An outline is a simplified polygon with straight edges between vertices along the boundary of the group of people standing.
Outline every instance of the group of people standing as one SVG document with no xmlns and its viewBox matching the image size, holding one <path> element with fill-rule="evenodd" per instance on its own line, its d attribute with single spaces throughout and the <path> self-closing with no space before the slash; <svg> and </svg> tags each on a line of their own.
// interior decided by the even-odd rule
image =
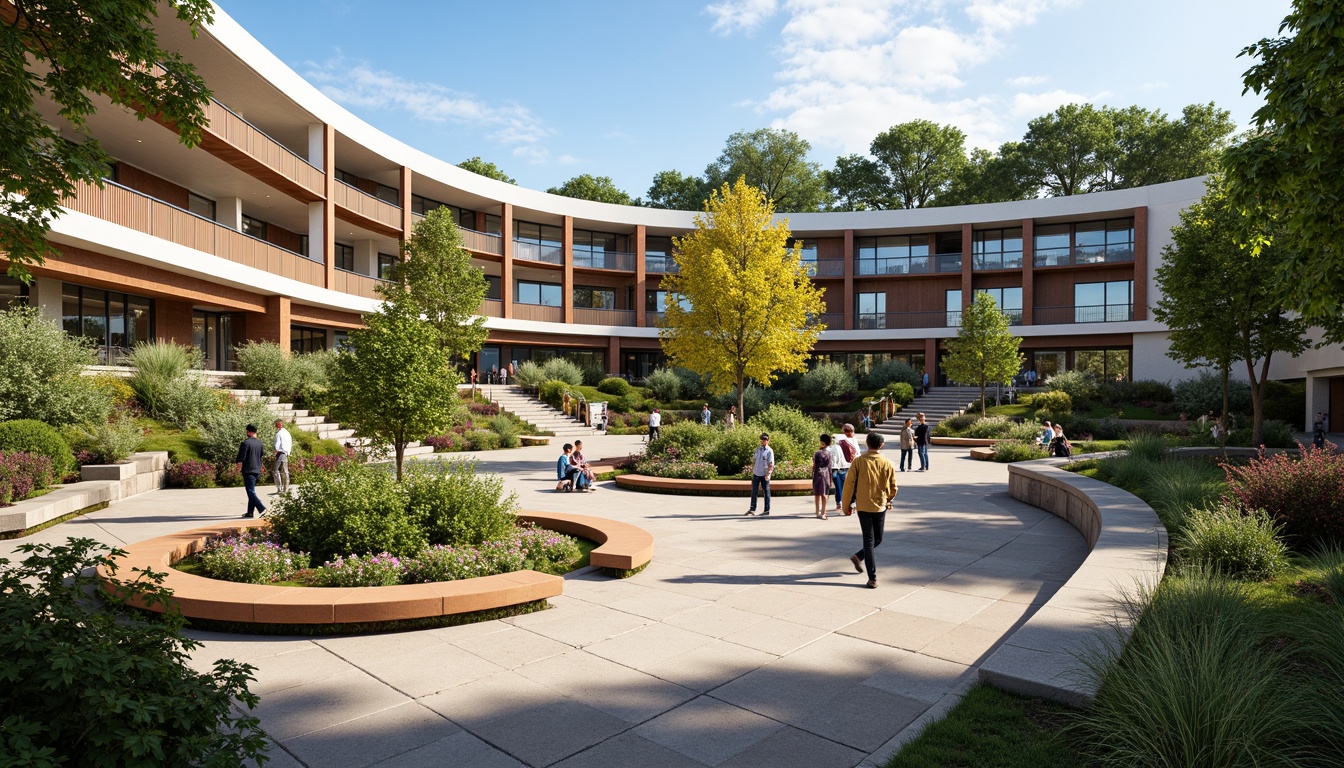
<svg viewBox="0 0 1344 768">
<path fill-rule="evenodd" d="M 508 366 L 501 367 L 493 364 L 488 372 L 487 370 L 484 375 L 485 379 L 483 383 L 492 385 L 497 383 L 504 386 L 507 386 L 509 378 L 515 374 L 515 370 L 514 366 L 511 362 Z M 469 374 L 470 383 L 474 386 L 478 383 L 480 378 L 476 369 L 472 368 Z"/>
</svg>

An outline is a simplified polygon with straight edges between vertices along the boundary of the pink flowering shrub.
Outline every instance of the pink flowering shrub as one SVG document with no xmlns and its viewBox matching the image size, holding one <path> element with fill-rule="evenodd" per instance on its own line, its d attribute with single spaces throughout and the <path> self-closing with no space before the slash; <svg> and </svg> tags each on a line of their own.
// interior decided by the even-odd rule
<svg viewBox="0 0 1344 768">
<path fill-rule="evenodd" d="M 666 453 L 643 457 L 636 462 L 634 471 L 640 474 L 677 479 L 696 479 L 707 480 L 716 478 L 717 470 L 715 464 L 705 461 L 694 461 L 682 460 L 673 454 Z"/>
<path fill-rule="evenodd" d="M 178 488 L 211 488 L 215 485 L 216 469 L 212 463 L 200 460 L 188 459 L 169 466 L 166 475 L 166 482 L 169 487 Z"/>
<path fill-rule="evenodd" d="M 313 577 L 314 581 L 318 586 L 329 587 L 352 587 L 389 586 L 402 583 L 404 565 L 400 558 L 385 552 L 367 556 L 351 555 L 326 562 L 314 570 Z"/>
<path fill-rule="evenodd" d="M 47 456 L 20 451 L 10 452 L 0 451 L 0 505 L 7 505 L 27 498 L 32 492 L 46 488 L 55 481 L 52 460 Z"/>
<path fill-rule="evenodd" d="M 545 529 L 528 525 L 520 530 L 515 537 L 524 559 L 523 567 L 546 572 L 554 572 L 558 568 L 575 562 L 581 555 L 577 540 L 573 537 Z"/>
<path fill-rule="evenodd" d="M 293 482 L 300 482 L 305 475 L 314 472 L 330 472 L 340 465 L 352 459 L 353 451 L 345 454 L 333 455 L 321 455 L 294 459 L 289 462 L 290 477 Z"/>
<path fill-rule="evenodd" d="M 1281 525 L 1284 536 L 1299 550 L 1306 550 L 1323 543 L 1344 543 L 1344 455 L 1336 454 L 1336 446 L 1327 442 L 1326 448 L 1301 447 L 1301 459 L 1282 454 L 1252 459 L 1246 466 L 1224 465 L 1228 483 L 1228 496 L 1246 510 L 1265 510 L 1275 522 Z"/>
<path fill-rule="evenodd" d="M 448 452 L 462 450 L 465 448 L 465 441 L 459 433 L 449 433 L 443 435 L 429 436 L 424 439 L 424 443 L 433 447 L 436 452 Z"/>
<path fill-rule="evenodd" d="M 297 572 L 310 566 L 308 553 L 290 551 L 273 537 L 268 530 L 251 529 L 238 536 L 226 537 L 211 542 L 198 556 L 202 571 L 211 578 L 246 583 L 264 584 L 293 579 Z"/>
<path fill-rule="evenodd" d="M 497 416 L 501 410 L 497 404 L 490 402 L 473 402 L 468 405 L 469 411 L 474 414 L 490 417 Z"/>
</svg>

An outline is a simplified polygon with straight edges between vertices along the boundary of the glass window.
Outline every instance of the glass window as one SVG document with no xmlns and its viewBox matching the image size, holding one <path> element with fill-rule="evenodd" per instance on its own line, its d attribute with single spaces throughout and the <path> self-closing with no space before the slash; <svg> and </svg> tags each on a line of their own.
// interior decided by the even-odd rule
<svg viewBox="0 0 1344 768">
<path fill-rule="evenodd" d="M 265 240 L 267 233 L 267 223 L 246 215 L 242 215 L 242 232 L 250 236 Z"/>
<path fill-rule="evenodd" d="M 1074 369 L 1092 374 L 1099 381 L 1127 381 L 1130 376 L 1131 353 L 1128 349 L 1112 350 L 1080 350 L 1075 353 L 1075 360 Z"/>
<path fill-rule="evenodd" d="M 908 274 L 926 273 L 930 271 L 929 246 L 929 237 L 924 235 L 914 236 L 891 236 L 858 238 L 856 246 L 856 275 Z"/>
<path fill-rule="evenodd" d="M 801 261 L 805 263 L 815 263 L 818 258 L 818 244 L 816 239 L 795 239 L 791 238 L 787 243 L 786 247 L 791 248 L 795 245 L 799 246 L 801 257 Z"/>
<path fill-rule="evenodd" d="M 656 312 L 660 313 L 665 312 L 668 304 L 668 292 L 661 290 L 651 290 L 646 292 L 646 310 L 650 312 Z M 683 297 L 679 302 L 682 309 L 689 311 L 691 307 L 689 300 Z"/>
<path fill-rule="evenodd" d="M 216 220 L 216 201 L 194 193 L 189 193 L 189 205 L 188 210 L 192 213 L 212 221 Z"/>
<path fill-rule="evenodd" d="M 502 232 L 502 220 L 500 216 L 493 214 L 486 214 L 485 219 L 485 232 L 491 234 L 500 235 Z"/>
<path fill-rule="evenodd" d="M 945 291 L 945 299 L 946 327 L 959 327 L 961 324 L 962 306 L 962 292 L 959 288 Z"/>
<path fill-rule="evenodd" d="M 557 284 L 540 283 L 521 281 L 517 281 L 515 301 L 524 304 L 536 304 L 546 306 L 562 306 L 562 287 Z"/>
<path fill-rule="evenodd" d="M 376 195 L 375 196 L 387 203 L 398 206 L 400 206 L 400 194 L 399 189 L 385 185 L 379 183 Z"/>
<path fill-rule="evenodd" d="M 574 240 L 572 248 L 575 266 L 595 268 L 612 268 L 615 260 L 610 265 L 605 254 L 612 253 L 627 253 L 627 236 L 611 233 L 582 230 L 574 230 L 573 235 Z"/>
<path fill-rule="evenodd" d="M 63 286 L 62 309 L 64 330 L 71 335 L 88 337 L 99 348 L 100 360 L 112 363 L 118 353 L 127 351 L 138 341 L 149 341 L 153 335 L 153 302 L 147 298 L 66 283 Z"/>
<path fill-rule="evenodd" d="M 327 350 L 327 331 L 324 329 L 293 325 L 291 325 L 291 353 L 296 354 L 304 354 Z"/>
<path fill-rule="evenodd" d="M 1114 322 L 1127 321 L 1132 318 L 1132 304 L 1133 280 L 1075 284 L 1075 322 Z"/>
<path fill-rule="evenodd" d="M 856 329 L 877 329 L 886 328 L 887 323 L 886 312 L 886 292 L 872 292 L 870 293 L 857 293 L 856 298 Z"/>
<path fill-rule="evenodd" d="M 1035 229 L 1033 239 L 1033 262 L 1036 267 L 1061 265 L 1070 263 L 1070 249 L 1071 227 L 1067 224 L 1039 226 Z"/>
<path fill-rule="evenodd" d="M 0 273 L 0 311 L 5 311 L 12 307 L 25 304 L 29 295 L 29 287 L 20 281 Z"/>
<path fill-rule="evenodd" d="M 135 296 L 127 296 L 127 347 L 133 347 L 135 343 L 147 342 L 152 339 L 153 302 L 149 299 Z"/>
<path fill-rule="evenodd" d="M 355 186 L 358 181 L 358 177 L 354 174 L 337 168 L 334 173 L 337 180 L 348 185 Z"/>
<path fill-rule="evenodd" d="M 337 330 L 333 332 L 333 349 L 337 351 L 347 349 L 349 345 L 349 331 Z"/>
<path fill-rule="evenodd" d="M 974 270 L 1013 269 L 1022 267 L 1022 228 L 983 230 L 973 232 L 972 253 L 972 264 Z"/>
<path fill-rule="evenodd" d="M 397 260 L 394 255 L 383 253 L 378 253 L 378 278 L 384 280 L 390 280 L 391 271 Z"/>
<path fill-rule="evenodd" d="M 976 289 L 977 294 L 983 293 L 992 297 L 1000 310 L 1009 320 L 1013 324 L 1022 324 L 1022 287 L 1006 287 L 1000 288 Z"/>
<path fill-rule="evenodd" d="M 558 226 L 547 225 L 523 221 L 516 221 L 515 226 L 515 240 L 522 242 L 534 243 L 543 246 L 560 247 L 562 239 L 562 228 Z"/>
<path fill-rule="evenodd" d="M 494 300 L 502 300 L 501 278 L 497 276 L 486 275 L 487 287 L 486 298 Z"/>
<path fill-rule="evenodd" d="M 350 272 L 354 272 L 354 250 L 352 246 L 337 242 L 335 245 L 335 268 Z"/>
<path fill-rule="evenodd" d="M 573 291 L 573 301 L 575 307 L 602 309 L 615 309 L 615 291 L 611 289 L 587 287 L 575 287 Z"/>
</svg>

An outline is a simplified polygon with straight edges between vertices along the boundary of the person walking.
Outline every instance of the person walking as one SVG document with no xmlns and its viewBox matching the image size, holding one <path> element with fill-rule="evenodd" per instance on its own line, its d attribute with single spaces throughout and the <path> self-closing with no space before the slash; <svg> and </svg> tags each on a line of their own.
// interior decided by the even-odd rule
<svg viewBox="0 0 1344 768">
<path fill-rule="evenodd" d="M 243 478 L 248 502 L 247 512 L 241 517 L 250 518 L 265 514 L 266 508 L 256 493 L 256 484 L 263 470 L 263 445 L 257 437 L 257 427 L 249 423 L 246 427 L 247 438 L 240 444 L 236 459 L 241 474 Z"/>
<path fill-rule="evenodd" d="M 654 408 L 649 418 L 649 424 L 648 443 L 656 440 L 660 435 L 661 420 L 662 418 L 659 408 Z"/>
<path fill-rule="evenodd" d="M 918 415 L 918 424 L 914 428 L 914 439 L 921 466 L 918 471 L 923 472 L 928 470 L 929 466 L 928 453 L 931 435 L 931 427 L 927 424 L 925 414 L 921 411 Z"/>
<path fill-rule="evenodd" d="M 869 432 L 866 438 L 867 451 L 856 458 L 851 467 L 844 487 L 843 504 L 847 511 L 852 507 L 857 509 L 864 547 L 849 558 L 858 573 L 862 573 L 866 567 L 868 577 L 867 588 L 876 589 L 877 579 L 874 549 L 882 543 L 886 512 L 890 510 L 898 490 L 894 469 L 888 460 L 879 453 L 885 441 L 881 434 Z"/>
<path fill-rule="evenodd" d="M 1071 457 L 1071 445 L 1064 434 L 1063 428 L 1060 424 L 1056 423 L 1053 428 L 1053 437 L 1049 445 L 1049 451 L 1052 456 L 1059 457 Z"/>
<path fill-rule="evenodd" d="M 899 437 L 900 447 L 899 470 L 903 472 L 914 470 L 915 433 L 913 427 L 913 419 L 906 418 Z"/>
<path fill-rule="evenodd" d="M 774 451 L 769 445 L 770 435 L 763 432 L 760 436 L 760 445 L 755 449 L 753 460 L 751 493 L 749 510 L 745 514 L 749 516 L 756 515 L 758 492 L 763 491 L 764 501 L 764 511 L 760 514 L 767 517 L 770 513 L 770 480 L 775 462 Z"/>
<path fill-rule="evenodd" d="M 289 477 L 287 460 L 292 450 L 292 437 L 285 427 L 283 420 L 276 419 L 275 423 L 276 433 L 274 444 L 275 457 L 273 463 L 273 475 L 276 481 L 277 489 L 272 495 L 285 493 L 289 486 Z"/>
<path fill-rule="evenodd" d="M 854 460 L 861 452 L 855 436 L 855 426 L 846 422 L 842 427 L 842 434 L 835 442 L 832 460 L 832 470 L 835 477 L 835 489 L 836 513 L 843 511 L 846 515 L 851 514 L 847 508 L 842 510 L 841 499 L 843 488 L 849 468 Z"/>
<path fill-rule="evenodd" d="M 812 488 L 814 499 L 814 516 L 823 520 L 827 519 L 827 510 L 832 481 L 831 462 L 831 451 L 833 439 L 829 433 L 821 433 L 820 438 L 820 447 L 814 454 L 812 464 Z"/>
<path fill-rule="evenodd" d="M 922 376 L 922 394 L 927 396 L 930 384 L 930 379 L 929 375 L 926 370 Z"/>
<path fill-rule="evenodd" d="M 506 368 L 500 370 L 500 382 L 502 386 L 507 386 L 508 382 L 509 375 L 509 370 Z"/>
<path fill-rule="evenodd" d="M 707 403 L 702 406 L 701 421 L 703 425 L 707 426 L 711 425 L 712 413 Z"/>
<path fill-rule="evenodd" d="M 736 426 L 736 405 L 731 405 L 725 417 L 725 424 L 728 428 L 732 428 Z"/>
</svg>

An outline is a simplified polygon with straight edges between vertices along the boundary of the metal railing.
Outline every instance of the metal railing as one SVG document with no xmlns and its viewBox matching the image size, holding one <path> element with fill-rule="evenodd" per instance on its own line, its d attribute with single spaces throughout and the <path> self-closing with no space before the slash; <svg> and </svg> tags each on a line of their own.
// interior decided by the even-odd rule
<svg viewBox="0 0 1344 768">
<path fill-rule="evenodd" d="M 945 253 L 935 255 L 935 271 L 939 273 L 959 273 L 962 269 L 962 253 Z"/>
<path fill-rule="evenodd" d="M 513 255 L 515 259 L 559 265 L 563 265 L 563 249 L 557 245 L 543 245 L 524 241 L 514 240 Z"/>
<path fill-rule="evenodd" d="M 855 329 L 860 330 L 959 327 L 961 322 L 961 311 L 925 311 L 914 312 L 858 313 L 855 318 Z"/>
<path fill-rule="evenodd" d="M 972 269 L 976 271 L 986 270 L 1021 269 L 1023 265 L 1022 252 L 1008 252 L 1006 253 L 976 254 L 972 256 Z"/>
<path fill-rule="evenodd" d="M 844 259 L 819 259 L 811 262 L 804 262 L 804 265 L 808 267 L 810 275 L 817 277 L 840 277 L 844 275 Z"/>
<path fill-rule="evenodd" d="M 646 326 L 651 326 L 649 327 L 660 325 L 666 316 L 665 312 L 648 311 L 646 314 Z"/>
<path fill-rule="evenodd" d="M 1053 248 L 1036 251 L 1033 255 L 1033 266 L 1037 268 L 1046 267 L 1132 262 L 1134 258 L 1133 245 L 1126 244 L 1122 246 L 1102 246 L 1066 248 Z"/>
<path fill-rule="evenodd" d="M 1033 325 L 1043 325 L 1089 323 L 1120 322 L 1133 320 L 1133 305 L 1075 305 L 1064 306 L 1036 307 L 1033 311 Z"/>
<path fill-rule="evenodd" d="M 817 318 L 819 322 L 825 325 L 828 330 L 843 330 L 844 326 L 843 320 L 844 316 L 843 313 L 824 313 Z"/>
<path fill-rule="evenodd" d="M 861 276 L 882 275 L 929 274 L 934 272 L 936 268 L 935 257 L 927 256 L 921 256 L 879 259 L 856 259 L 855 268 L 855 274 Z M 961 269 L 958 263 L 957 271 Z"/>
<path fill-rule="evenodd" d="M 584 268 L 629 271 L 634 271 L 636 263 L 636 254 L 605 251 L 594 252 L 590 251 L 572 250 L 571 257 L 574 266 Z"/>
</svg>

